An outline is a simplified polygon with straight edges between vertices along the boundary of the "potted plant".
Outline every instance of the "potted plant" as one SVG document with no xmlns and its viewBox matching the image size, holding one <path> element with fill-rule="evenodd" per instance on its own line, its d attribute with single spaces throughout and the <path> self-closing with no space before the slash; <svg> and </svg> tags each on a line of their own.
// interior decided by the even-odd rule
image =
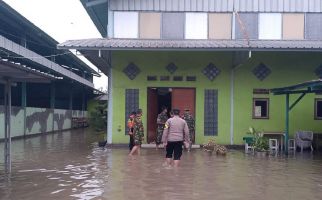
<svg viewBox="0 0 322 200">
<path fill-rule="evenodd" d="M 250 127 L 249 130 L 249 134 L 253 135 L 253 143 L 254 151 L 257 152 L 265 152 L 263 153 L 267 154 L 269 149 L 268 139 L 264 137 L 263 138 L 263 133 L 257 131 L 252 127 Z"/>
</svg>

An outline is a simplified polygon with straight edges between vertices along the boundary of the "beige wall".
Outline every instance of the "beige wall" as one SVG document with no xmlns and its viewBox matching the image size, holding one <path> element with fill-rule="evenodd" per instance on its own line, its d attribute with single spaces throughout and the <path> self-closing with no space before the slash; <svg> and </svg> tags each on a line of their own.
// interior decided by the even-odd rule
<svg viewBox="0 0 322 200">
<path fill-rule="evenodd" d="M 160 29 L 161 17 L 160 13 L 140 13 L 140 17 L 139 15 L 140 21 L 139 34 L 140 38 L 153 39 L 160 39 Z"/>
<path fill-rule="evenodd" d="M 231 35 L 232 35 L 231 31 L 232 15 L 228 13 L 212 13 L 210 14 L 209 15 L 209 39 L 231 39 Z"/>
<path fill-rule="evenodd" d="M 304 39 L 304 14 L 283 14 L 283 39 Z"/>
</svg>

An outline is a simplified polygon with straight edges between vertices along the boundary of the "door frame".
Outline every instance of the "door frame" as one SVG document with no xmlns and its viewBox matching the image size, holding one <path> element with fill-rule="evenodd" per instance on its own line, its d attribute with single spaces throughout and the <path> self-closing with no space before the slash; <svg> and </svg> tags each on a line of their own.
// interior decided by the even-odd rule
<svg viewBox="0 0 322 200">
<path fill-rule="evenodd" d="M 148 144 L 148 129 L 149 131 L 148 126 L 149 128 L 148 120 L 150 113 L 148 110 L 149 106 L 148 95 L 149 89 L 156 88 L 156 89 L 161 88 L 166 88 L 170 89 L 168 88 L 175 89 L 193 89 L 194 91 L 193 105 L 194 107 L 194 116 L 193 116 L 196 121 L 196 110 L 197 112 L 196 107 L 196 87 L 164 87 L 152 86 L 148 86 L 147 89 L 147 106 L 146 104 L 147 108 L 147 118 L 146 123 L 147 121 L 146 136 L 146 141 Z M 172 98 L 172 93 L 171 96 Z M 181 110 L 180 113 L 182 112 Z M 196 130 L 195 133 L 196 135 Z M 172 102 L 171 103 L 172 105 Z"/>
</svg>

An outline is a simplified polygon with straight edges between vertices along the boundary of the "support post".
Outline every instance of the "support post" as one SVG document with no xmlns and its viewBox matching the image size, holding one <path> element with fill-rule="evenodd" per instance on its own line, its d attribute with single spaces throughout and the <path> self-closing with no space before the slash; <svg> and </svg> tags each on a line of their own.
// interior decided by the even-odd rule
<svg viewBox="0 0 322 200">
<path fill-rule="evenodd" d="M 82 89 L 82 117 L 86 117 L 84 116 L 85 106 L 85 95 L 84 86 Z"/>
<path fill-rule="evenodd" d="M 55 121 L 54 118 L 55 102 L 55 94 L 56 96 L 55 87 L 55 83 L 53 82 L 51 82 L 50 91 L 50 106 L 52 114 L 52 119 L 53 117 L 52 124 L 52 131 L 54 131 L 54 125 Z"/>
<path fill-rule="evenodd" d="M 69 95 L 70 93 L 69 98 L 69 110 L 71 110 L 72 112 L 73 108 L 73 86 L 71 82 L 70 88 L 70 92 Z"/>
<path fill-rule="evenodd" d="M 22 87 L 21 99 L 21 103 L 22 101 L 21 105 L 24 110 L 24 127 L 23 131 L 24 133 L 24 137 L 26 134 L 26 111 L 27 103 L 27 99 L 26 84 L 27 84 L 26 82 L 22 82 L 21 89 Z"/>
<path fill-rule="evenodd" d="M 11 81 L 9 80 L 6 81 L 5 90 L 5 97 L 4 101 L 5 107 L 5 170 L 7 173 L 11 173 L 11 129 L 10 131 L 11 125 Z"/>
<path fill-rule="evenodd" d="M 285 109 L 286 113 L 285 112 L 286 116 L 285 133 L 285 146 L 284 144 L 285 148 L 285 154 L 288 154 L 288 147 L 289 131 L 289 109 L 290 111 L 289 106 L 289 94 L 286 94 L 286 109 L 285 107 L 286 111 Z"/>
<path fill-rule="evenodd" d="M 112 81 L 112 70 L 110 65 L 108 72 L 108 94 L 107 92 L 108 98 L 108 108 L 107 125 L 107 142 L 108 144 L 112 144 L 112 124 L 113 106 L 113 100 Z"/>
</svg>

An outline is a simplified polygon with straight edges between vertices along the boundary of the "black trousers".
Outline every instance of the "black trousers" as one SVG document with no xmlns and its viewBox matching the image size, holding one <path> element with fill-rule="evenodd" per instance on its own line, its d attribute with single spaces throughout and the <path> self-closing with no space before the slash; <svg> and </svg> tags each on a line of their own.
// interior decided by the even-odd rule
<svg viewBox="0 0 322 200">
<path fill-rule="evenodd" d="M 166 151 L 166 158 L 173 158 L 173 160 L 180 160 L 180 159 L 182 155 L 182 152 L 183 148 L 182 150 L 183 141 L 169 141 L 167 142 Z"/>
<path fill-rule="evenodd" d="M 134 144 L 134 137 L 131 135 L 130 134 L 129 147 L 130 152 L 135 145 Z"/>
</svg>

